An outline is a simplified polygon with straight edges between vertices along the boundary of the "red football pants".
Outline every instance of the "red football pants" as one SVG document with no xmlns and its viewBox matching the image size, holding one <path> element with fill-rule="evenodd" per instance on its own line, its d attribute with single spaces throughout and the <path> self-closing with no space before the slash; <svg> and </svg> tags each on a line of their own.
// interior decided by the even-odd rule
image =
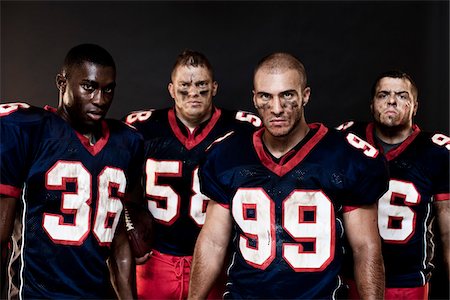
<svg viewBox="0 0 450 300">
<path fill-rule="evenodd" d="M 420 287 L 402 288 L 385 288 L 385 295 L 384 300 L 408 300 L 412 299 L 423 300 L 428 300 L 429 286 L 427 282 L 425 285 Z M 349 288 L 348 295 L 348 299 L 361 299 L 359 296 L 356 285 L 356 282 L 353 280 L 348 280 L 347 278 L 346 283 Z"/>
<path fill-rule="evenodd" d="M 136 276 L 138 299 L 186 299 L 188 295 L 190 269 L 192 261 L 192 256 L 173 256 L 154 250 L 152 256 L 145 264 L 136 266 Z M 221 299 L 225 288 L 224 283 L 220 282 L 222 284 L 215 284 L 207 299 Z"/>
</svg>

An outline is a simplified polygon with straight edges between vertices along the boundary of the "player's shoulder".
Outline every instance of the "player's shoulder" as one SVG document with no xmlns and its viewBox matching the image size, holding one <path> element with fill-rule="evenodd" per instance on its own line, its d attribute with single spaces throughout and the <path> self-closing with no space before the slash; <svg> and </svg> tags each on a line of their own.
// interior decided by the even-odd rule
<svg viewBox="0 0 450 300">
<path fill-rule="evenodd" d="M 24 102 L 12 102 L 10 103 L 4 103 L 0 104 L 0 120 L 4 123 L 14 123 L 18 125 L 26 126 L 28 124 L 32 126 L 43 121 L 43 119 L 47 118 L 52 116 L 54 114 L 47 110 L 42 108 L 30 105 Z"/>
<path fill-rule="evenodd" d="M 230 123 L 236 128 L 246 128 L 253 131 L 261 127 L 262 123 L 261 119 L 255 114 L 251 112 L 242 110 L 231 110 L 220 108 L 221 112 L 221 118 L 225 121 Z"/>
<path fill-rule="evenodd" d="M 149 109 L 138 110 L 128 113 L 122 120 L 127 124 L 135 127 L 139 127 L 145 124 L 161 121 L 159 120 L 163 119 L 167 119 L 168 112 L 170 108 L 158 109 L 149 108 Z"/>
<path fill-rule="evenodd" d="M 342 154 L 343 158 L 351 160 L 360 159 L 367 160 L 376 159 L 380 160 L 382 156 L 378 150 L 365 139 L 365 133 L 368 123 L 360 122 L 352 122 L 345 128 L 333 128 L 329 129 L 326 140 L 327 146 L 330 147 L 336 152 Z"/>
<path fill-rule="evenodd" d="M 127 139 L 131 141 L 139 141 L 144 140 L 142 136 L 136 128 L 120 120 L 112 119 L 105 119 L 111 135 L 120 137 L 123 139 Z"/>
<path fill-rule="evenodd" d="M 335 130 L 343 132 L 352 132 L 359 135 L 359 136 L 364 137 L 367 129 L 370 123 L 368 122 L 360 121 L 350 120 L 342 123 L 338 126 L 334 128 Z"/>
<path fill-rule="evenodd" d="M 229 130 L 216 138 L 206 149 L 207 153 L 238 153 L 244 150 L 247 145 L 252 145 L 253 136 L 256 130 L 241 130 L 238 128 L 230 128 Z"/>
<path fill-rule="evenodd" d="M 416 139 L 417 141 L 416 143 L 428 151 L 435 153 L 440 153 L 444 155 L 448 155 L 450 150 L 450 138 L 448 135 L 438 132 L 420 131 Z"/>
</svg>

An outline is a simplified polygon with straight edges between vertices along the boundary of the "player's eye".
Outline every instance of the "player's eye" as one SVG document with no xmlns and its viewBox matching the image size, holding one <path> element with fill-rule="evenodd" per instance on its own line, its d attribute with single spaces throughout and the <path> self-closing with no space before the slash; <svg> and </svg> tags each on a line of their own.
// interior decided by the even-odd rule
<svg viewBox="0 0 450 300">
<path fill-rule="evenodd" d="M 269 101 L 271 99 L 271 95 L 267 93 L 260 93 L 259 96 L 260 99 L 264 101 Z"/>
<path fill-rule="evenodd" d="M 84 83 L 80 85 L 82 86 L 81 87 L 85 90 L 89 92 L 93 92 L 95 89 L 95 88 L 92 84 Z"/>
<path fill-rule="evenodd" d="M 294 94 L 291 92 L 285 92 L 282 94 L 282 98 L 286 100 L 289 100 L 293 98 Z"/>
<path fill-rule="evenodd" d="M 114 89 L 111 87 L 105 87 L 107 88 L 103 89 L 104 93 L 111 94 L 112 93 Z"/>
<path fill-rule="evenodd" d="M 208 83 L 206 81 L 202 81 L 196 84 L 198 88 L 199 87 L 202 88 L 206 87 Z"/>
<path fill-rule="evenodd" d="M 376 98 L 382 100 L 387 98 L 388 96 L 388 94 L 386 93 L 381 93 L 377 94 Z"/>
<path fill-rule="evenodd" d="M 409 99 L 409 95 L 406 93 L 402 93 L 398 94 L 397 98 L 400 100 L 407 100 Z"/>
</svg>

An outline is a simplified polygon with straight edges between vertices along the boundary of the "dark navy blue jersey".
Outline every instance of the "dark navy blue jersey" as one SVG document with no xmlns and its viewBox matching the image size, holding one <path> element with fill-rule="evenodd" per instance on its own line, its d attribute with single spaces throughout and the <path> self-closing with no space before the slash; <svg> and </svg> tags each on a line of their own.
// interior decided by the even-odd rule
<svg viewBox="0 0 450 300">
<path fill-rule="evenodd" d="M 423 286 L 430 278 L 433 267 L 432 262 L 434 247 L 432 239 L 431 225 L 434 215 L 432 203 L 436 201 L 446 201 L 450 200 L 449 189 L 449 162 L 450 138 L 440 133 L 433 133 L 422 132 L 418 126 L 414 124 L 412 134 L 399 145 L 384 154 L 388 161 L 390 173 L 390 179 L 389 190 L 380 198 L 378 206 L 378 224 L 382 241 L 386 280 L 386 287 L 412 287 Z M 342 129 L 356 134 L 364 138 L 383 153 L 383 148 L 379 143 L 374 133 L 374 124 L 349 122 L 342 125 Z"/>
<path fill-rule="evenodd" d="M 198 180 L 198 168 L 199 162 L 204 156 L 208 146 L 219 137 L 233 131 L 247 131 L 254 132 L 256 128 L 261 125 L 260 119 L 252 114 L 240 111 L 231 111 L 215 108 L 211 117 L 191 133 L 181 122 L 177 117 L 173 108 L 135 112 L 126 117 L 126 122 L 135 127 L 143 136 L 145 141 L 146 155 L 145 178 L 147 205 L 155 220 L 155 231 L 154 248 L 163 253 L 179 256 L 191 256 L 201 227 L 204 223 L 206 206 L 209 199 L 200 192 Z"/>
<path fill-rule="evenodd" d="M 130 186 L 138 183 L 142 168 L 143 148 L 143 138 L 133 129 L 119 121 L 107 120 L 103 121 L 103 137 L 92 146 L 86 137 L 73 130 L 71 126 L 54 112 L 20 103 L 0 105 L 1 143 L 0 161 L 1 171 L 0 194 L 17 198 L 22 197 L 24 211 L 22 244 L 21 295 L 25 298 L 113 298 L 108 267 L 106 262 L 111 252 L 110 248 L 117 226 L 123 226 L 121 219 L 124 197 Z"/>
<path fill-rule="evenodd" d="M 202 191 L 221 205 L 229 209 L 234 222 L 233 235 L 234 250 L 228 271 L 229 279 L 226 297 L 236 298 L 334 299 L 342 284 L 339 275 L 343 257 L 343 213 L 351 207 L 373 204 L 387 189 L 388 176 L 386 162 L 378 152 L 364 141 L 350 134 L 345 136 L 341 133 L 330 130 L 321 124 L 310 124 L 310 128 L 314 132 L 296 153 L 276 164 L 265 149 L 261 139 L 264 128 L 251 135 L 233 134 L 212 148 L 205 161 L 200 168 L 200 180 Z"/>
</svg>

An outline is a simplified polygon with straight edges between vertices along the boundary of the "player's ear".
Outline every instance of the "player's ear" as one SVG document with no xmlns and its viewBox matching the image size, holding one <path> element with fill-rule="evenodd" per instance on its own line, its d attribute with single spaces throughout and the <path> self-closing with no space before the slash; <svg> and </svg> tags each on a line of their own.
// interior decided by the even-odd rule
<svg viewBox="0 0 450 300">
<path fill-rule="evenodd" d="M 256 100 L 256 95 L 255 90 L 252 90 L 253 95 L 252 100 L 253 98 L 253 103 L 255 108 L 258 109 L 257 103 Z"/>
<path fill-rule="evenodd" d="M 417 116 L 416 115 L 418 108 L 418 104 L 419 106 L 418 98 L 416 101 L 415 99 L 413 106 L 414 104 L 413 111 L 413 116 Z"/>
<path fill-rule="evenodd" d="M 56 84 L 57 87 L 60 92 L 60 93 L 64 93 L 66 88 L 67 80 L 65 76 L 63 74 L 59 73 L 58 73 L 55 80 Z"/>
<path fill-rule="evenodd" d="M 171 81 L 168 85 L 168 90 L 172 98 L 175 99 L 175 95 L 174 86 L 172 82 Z"/>
<path fill-rule="evenodd" d="M 302 94 L 303 98 L 303 102 L 302 105 L 305 106 L 306 106 L 308 102 L 310 97 L 311 91 L 310 87 L 305 87 L 307 88 L 303 89 Z"/>
<path fill-rule="evenodd" d="M 218 87 L 218 83 L 215 81 L 213 81 L 212 96 L 215 96 L 217 93 Z"/>
</svg>

